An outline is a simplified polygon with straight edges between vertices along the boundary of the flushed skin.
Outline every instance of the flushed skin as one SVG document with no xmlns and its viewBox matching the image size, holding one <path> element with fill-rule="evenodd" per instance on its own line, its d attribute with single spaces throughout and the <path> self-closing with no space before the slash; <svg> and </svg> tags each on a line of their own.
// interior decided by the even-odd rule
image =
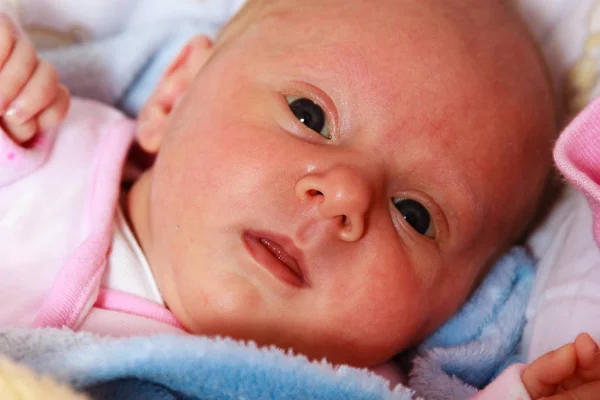
<svg viewBox="0 0 600 400">
<path fill-rule="evenodd" d="M 532 215 L 550 165 L 550 151 L 554 125 L 552 97 L 541 63 L 525 30 L 503 2 L 477 1 L 378 0 L 375 8 L 372 1 L 311 0 L 303 2 L 302 13 L 293 1 L 252 1 L 214 44 L 204 37 L 195 38 L 174 62 L 141 113 L 137 139 L 147 152 L 158 154 L 155 164 L 135 183 L 127 200 L 127 212 L 168 307 L 190 331 L 200 334 L 221 334 L 294 349 L 313 358 L 327 357 L 331 362 L 365 366 L 377 364 L 424 338 L 457 310 L 499 254 L 518 236 Z M 301 276 L 294 285 L 281 279 L 252 250 L 262 237 L 279 244 L 296 260 Z M 291 112 L 289 102 L 306 97 L 319 105 L 328 119 L 329 139 L 308 128 Z M 391 200 L 412 199 L 426 207 L 432 219 L 426 235 L 418 233 L 403 217 Z"/>
</svg>

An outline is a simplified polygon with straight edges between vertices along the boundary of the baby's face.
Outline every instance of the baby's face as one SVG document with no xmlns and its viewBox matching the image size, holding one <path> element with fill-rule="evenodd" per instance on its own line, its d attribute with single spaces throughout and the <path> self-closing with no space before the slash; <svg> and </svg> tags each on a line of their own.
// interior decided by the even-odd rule
<svg viewBox="0 0 600 400">
<path fill-rule="evenodd" d="M 383 8 L 364 8 L 366 4 L 316 0 L 299 12 L 277 9 L 216 50 L 171 115 L 155 165 L 135 184 L 129 205 L 137 210 L 132 221 L 166 302 L 178 319 L 193 333 L 227 335 L 296 350 L 311 357 L 363 366 L 373 365 L 418 342 L 455 312 L 474 288 L 482 272 L 504 247 L 515 219 L 532 196 L 532 177 L 543 176 L 540 158 L 526 156 L 533 105 L 516 102 L 492 63 L 478 59 L 478 50 L 439 17 L 434 22 L 419 1 L 407 2 L 402 12 L 392 15 Z"/>
</svg>

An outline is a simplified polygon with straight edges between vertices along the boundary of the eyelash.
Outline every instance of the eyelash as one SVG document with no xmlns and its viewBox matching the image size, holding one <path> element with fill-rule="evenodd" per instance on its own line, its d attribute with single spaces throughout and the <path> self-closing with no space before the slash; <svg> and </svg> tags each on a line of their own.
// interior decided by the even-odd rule
<svg viewBox="0 0 600 400">
<path fill-rule="evenodd" d="M 440 234 L 440 224 L 437 222 L 440 221 L 440 212 L 430 199 L 419 196 L 409 195 L 405 193 L 401 193 L 392 197 L 389 201 L 393 220 L 397 230 L 403 229 L 409 231 L 411 235 L 431 241 L 438 241 Z M 416 231 L 404 218 L 402 214 L 395 206 L 392 198 L 412 200 L 419 202 L 426 209 L 430 216 L 430 224 L 432 225 L 433 235 L 429 236 L 423 235 Z"/>
<path fill-rule="evenodd" d="M 285 97 L 292 97 L 305 98 L 309 99 L 322 108 L 325 114 L 329 127 L 330 139 L 325 139 L 328 141 L 335 141 L 338 137 L 338 120 L 337 111 L 332 100 L 323 92 L 310 84 L 304 83 L 293 83 L 288 85 L 281 91 L 284 104 L 289 106 Z M 299 122 L 299 125 L 302 125 L 302 129 L 308 129 L 306 126 Z"/>
</svg>

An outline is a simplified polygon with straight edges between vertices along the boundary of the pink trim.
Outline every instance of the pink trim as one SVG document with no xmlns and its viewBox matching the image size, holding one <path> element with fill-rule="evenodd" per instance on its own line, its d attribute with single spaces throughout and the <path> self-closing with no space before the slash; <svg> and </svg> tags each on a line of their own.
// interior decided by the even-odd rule
<svg viewBox="0 0 600 400">
<path fill-rule="evenodd" d="M 94 306 L 105 310 L 121 312 L 151 319 L 177 328 L 186 331 L 186 329 L 180 324 L 172 313 L 168 309 L 153 302 L 140 297 L 116 290 L 104 288 L 101 288 L 98 297 Z"/>
<path fill-rule="evenodd" d="M 600 246 L 600 98 L 595 100 L 582 111 L 564 131 L 559 137 L 554 150 L 554 156 L 557 167 L 572 184 L 584 193 L 592 211 L 594 221 L 593 226 L 596 243 Z"/>
<path fill-rule="evenodd" d="M 127 152 L 127 148 L 133 137 L 134 125 L 132 121 L 123 118 L 107 127 L 108 132 L 102 135 L 94 161 L 91 178 L 91 197 L 88 217 L 93 229 L 90 234 L 75 250 L 61 270 L 31 327 L 66 327 L 73 328 L 82 312 L 94 302 L 92 298 L 99 286 L 106 267 L 107 258 L 106 256 L 110 243 L 112 221 L 114 216 L 114 208 L 118 198 L 118 182 Z M 101 201 L 95 200 L 95 194 L 101 192 L 108 194 Z M 117 159 L 114 158 L 116 152 L 120 152 Z"/>
</svg>

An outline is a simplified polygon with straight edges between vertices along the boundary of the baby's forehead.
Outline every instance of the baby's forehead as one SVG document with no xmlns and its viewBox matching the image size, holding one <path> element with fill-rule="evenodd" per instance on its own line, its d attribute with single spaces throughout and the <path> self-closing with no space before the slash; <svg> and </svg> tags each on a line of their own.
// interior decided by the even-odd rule
<svg viewBox="0 0 600 400">
<path fill-rule="evenodd" d="M 355 30 L 356 35 L 361 35 L 370 30 L 366 29 L 367 17 L 377 17 L 369 19 L 379 25 L 385 22 L 385 14 L 389 17 L 406 13 L 406 7 L 415 0 L 354 0 L 350 2 L 342 0 L 305 0 L 300 5 L 297 1 L 289 0 L 247 0 L 244 6 L 234 17 L 221 33 L 223 37 L 230 31 L 244 31 L 246 27 L 266 22 L 284 24 L 285 30 L 267 32 L 271 35 L 291 35 L 301 33 L 307 33 L 305 26 L 310 25 L 324 27 L 341 23 L 341 25 Z M 358 21 L 357 16 L 363 16 L 362 21 Z"/>
<path fill-rule="evenodd" d="M 352 21 L 358 16 L 362 17 L 361 22 L 365 23 L 370 20 L 377 24 L 392 20 L 396 23 L 403 21 L 395 17 L 403 17 L 410 13 L 420 21 L 433 20 L 444 20 L 462 24 L 467 29 L 476 29 L 486 25 L 493 24 L 494 20 L 480 22 L 481 15 L 487 11 L 491 14 L 506 13 L 510 8 L 505 2 L 482 0 L 445 1 L 433 0 L 354 0 L 350 2 L 346 0 L 305 0 L 300 4 L 294 0 L 247 0 L 242 10 L 235 19 L 257 22 L 265 18 L 275 18 L 284 21 L 291 19 L 300 19 L 311 22 L 315 25 L 323 25 L 338 21 Z M 366 32 L 362 24 L 355 27 L 357 35 Z M 282 36 L 286 32 L 279 32 Z"/>
<path fill-rule="evenodd" d="M 393 17 L 405 13 L 414 1 L 402 0 L 376 0 L 372 1 L 356 0 L 350 2 L 339 0 L 305 0 L 300 7 L 297 1 L 289 0 L 248 0 L 245 6 L 239 14 L 238 18 L 253 24 L 267 19 L 284 23 L 294 22 L 287 27 L 286 31 L 278 32 L 280 35 L 293 34 L 296 28 L 300 26 L 299 22 L 305 22 L 318 26 L 323 26 L 341 22 L 355 29 L 357 35 L 365 33 L 364 24 L 370 19 L 379 24 L 386 22 L 384 16 Z M 360 22 L 364 25 L 353 25 L 353 21 L 358 23 L 357 16 L 363 17 Z M 368 18 L 373 16 L 377 18 Z"/>
<path fill-rule="evenodd" d="M 401 63 L 401 56 L 409 57 L 408 51 L 418 51 L 413 55 L 426 61 L 432 54 L 460 56 L 478 54 L 482 57 L 471 57 L 470 64 L 483 63 L 502 66 L 506 58 L 501 54 L 494 56 L 491 50 L 506 41 L 514 41 L 518 35 L 522 40 L 524 31 L 519 25 L 516 15 L 505 2 L 492 0 L 450 0 L 446 1 L 430 0 L 354 0 L 350 2 L 343 0 L 304 0 L 301 6 L 294 0 L 250 0 L 231 24 L 235 33 L 242 36 L 251 26 L 258 29 L 266 47 L 275 42 L 287 42 L 297 46 L 301 46 L 307 57 L 311 57 L 310 51 L 330 51 L 333 45 L 343 50 L 344 46 L 354 48 L 366 62 L 370 61 L 374 51 L 379 58 L 386 55 L 396 56 L 392 62 Z M 352 62 L 341 57 L 339 63 Z M 316 58 L 327 55 L 315 54 Z"/>
</svg>

